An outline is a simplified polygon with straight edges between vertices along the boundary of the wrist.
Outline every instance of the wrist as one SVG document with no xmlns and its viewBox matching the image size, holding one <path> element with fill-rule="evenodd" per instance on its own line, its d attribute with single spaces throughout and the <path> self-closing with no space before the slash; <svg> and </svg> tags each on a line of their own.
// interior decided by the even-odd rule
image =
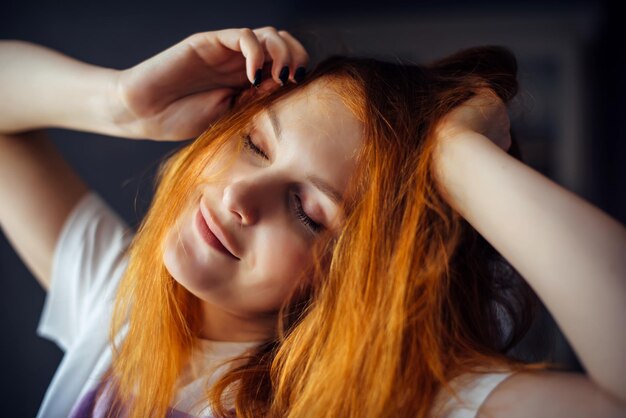
<svg viewBox="0 0 626 418">
<path fill-rule="evenodd" d="M 437 135 L 433 156 L 433 172 L 438 189 L 445 201 L 456 211 L 465 217 L 464 207 L 467 199 L 467 182 L 472 180 L 474 167 L 480 166 L 480 159 L 485 149 L 493 152 L 494 144 L 488 138 L 481 134 L 471 130 L 456 130 L 454 131 L 446 131 L 446 135 Z"/>
<path fill-rule="evenodd" d="M 147 136 L 138 116 L 130 108 L 127 104 L 126 93 L 122 86 L 121 79 L 125 71 L 115 70 L 108 75 L 107 86 L 105 94 L 105 100 L 100 104 L 104 106 L 102 114 L 105 115 L 105 125 L 110 131 L 109 135 L 128 138 L 143 138 Z"/>
<path fill-rule="evenodd" d="M 120 71 L 113 69 L 91 66 L 84 73 L 79 76 L 67 98 L 67 105 L 60 109 L 58 114 L 52 116 L 56 119 L 50 121 L 49 125 L 69 129 L 96 133 L 106 135 L 121 137 L 129 136 L 126 129 L 120 120 L 122 120 L 123 108 L 117 89 L 117 81 Z"/>
</svg>

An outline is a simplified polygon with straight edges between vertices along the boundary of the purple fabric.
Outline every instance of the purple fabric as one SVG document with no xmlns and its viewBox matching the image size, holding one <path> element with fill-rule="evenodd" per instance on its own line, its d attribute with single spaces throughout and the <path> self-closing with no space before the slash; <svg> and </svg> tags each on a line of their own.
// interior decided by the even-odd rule
<svg viewBox="0 0 626 418">
<path fill-rule="evenodd" d="M 96 394 L 99 386 L 85 394 L 81 399 L 76 402 L 70 413 L 69 418 L 104 418 L 110 406 L 110 400 L 107 390 L 96 405 Z M 169 407 L 166 418 L 193 418 L 196 417 L 186 413 Z M 213 414 L 208 416 L 202 416 L 199 418 L 214 418 Z M 233 416 L 235 416 L 235 411 L 231 410 Z M 125 416 L 124 412 L 121 413 Z"/>
<path fill-rule="evenodd" d="M 70 413 L 69 418 L 76 418 L 91 417 L 96 394 L 96 388 L 86 394 L 80 401 L 75 404 Z"/>
</svg>

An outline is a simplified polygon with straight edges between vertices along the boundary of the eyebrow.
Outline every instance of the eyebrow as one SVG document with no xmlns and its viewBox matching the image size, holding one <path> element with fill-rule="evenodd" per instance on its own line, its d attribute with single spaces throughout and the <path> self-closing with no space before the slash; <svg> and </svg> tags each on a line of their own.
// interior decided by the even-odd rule
<svg viewBox="0 0 626 418">
<path fill-rule="evenodd" d="M 342 194 L 323 180 L 315 175 L 309 175 L 305 178 L 309 181 L 319 190 L 331 199 L 336 205 L 340 205 L 342 200 Z M 282 140 L 282 128 L 276 113 L 271 105 L 266 108 L 274 133 L 276 139 L 279 144 Z"/>
</svg>

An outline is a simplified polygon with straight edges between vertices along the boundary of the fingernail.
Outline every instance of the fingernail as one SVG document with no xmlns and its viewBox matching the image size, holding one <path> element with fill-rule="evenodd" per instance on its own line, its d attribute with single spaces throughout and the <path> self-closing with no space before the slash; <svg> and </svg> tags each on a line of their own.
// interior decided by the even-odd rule
<svg viewBox="0 0 626 418">
<path fill-rule="evenodd" d="M 289 68 L 288 66 L 284 66 L 281 71 L 279 75 L 279 78 L 281 82 L 281 84 L 283 87 L 286 83 L 288 79 L 289 73 Z"/>
<path fill-rule="evenodd" d="M 298 67 L 294 75 L 294 80 L 299 83 L 300 82 L 303 80 L 306 74 L 306 72 L 305 68 L 301 66 L 302 67 Z"/>
<path fill-rule="evenodd" d="M 262 73 L 262 68 L 261 70 L 260 68 L 256 70 L 255 75 L 254 81 L 253 83 L 254 87 L 259 87 L 260 83 L 261 85 Z"/>
</svg>

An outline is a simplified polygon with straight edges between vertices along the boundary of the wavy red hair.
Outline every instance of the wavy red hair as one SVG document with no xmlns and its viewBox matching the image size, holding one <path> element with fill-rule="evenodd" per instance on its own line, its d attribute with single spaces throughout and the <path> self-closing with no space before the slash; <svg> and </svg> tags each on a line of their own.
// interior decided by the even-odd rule
<svg viewBox="0 0 626 418">
<path fill-rule="evenodd" d="M 130 417 L 163 416 L 173 398 L 176 380 L 190 355 L 200 324 L 199 301 L 171 277 L 162 263 L 162 245 L 166 233 L 197 190 L 199 173 L 208 162 L 233 157 L 228 145 L 243 132 L 253 116 L 272 103 L 315 82 L 325 81 L 365 126 L 365 140 L 343 210 L 347 219 L 339 235 L 322 234 L 313 247 L 314 262 L 304 271 L 300 284 L 279 311 L 275 336 L 241 359 L 245 363 L 230 370 L 206 394 L 217 416 L 266 417 L 367 417 L 428 416 L 438 390 L 452 390 L 449 381 L 463 373 L 496 370 L 533 370 L 557 367 L 546 362 L 528 364 L 505 355 L 527 332 L 539 302 L 530 288 L 508 263 L 443 199 L 442 191 L 433 175 L 434 129 L 445 114 L 486 86 L 507 103 L 517 93 L 516 60 L 510 52 L 498 46 L 467 49 L 427 66 L 383 62 L 375 59 L 334 56 L 322 61 L 301 84 L 287 86 L 239 105 L 195 140 L 169 157 L 159 172 L 154 200 L 129 249 L 129 264 L 118 290 L 110 338 L 123 334 L 123 338 L 116 340 L 113 363 L 105 378 L 110 381 L 114 402 L 110 412 L 115 416 L 123 407 Z M 227 394 L 234 403 L 234 412 L 223 401 Z M 515 142 L 510 152 L 519 158 Z"/>
</svg>

